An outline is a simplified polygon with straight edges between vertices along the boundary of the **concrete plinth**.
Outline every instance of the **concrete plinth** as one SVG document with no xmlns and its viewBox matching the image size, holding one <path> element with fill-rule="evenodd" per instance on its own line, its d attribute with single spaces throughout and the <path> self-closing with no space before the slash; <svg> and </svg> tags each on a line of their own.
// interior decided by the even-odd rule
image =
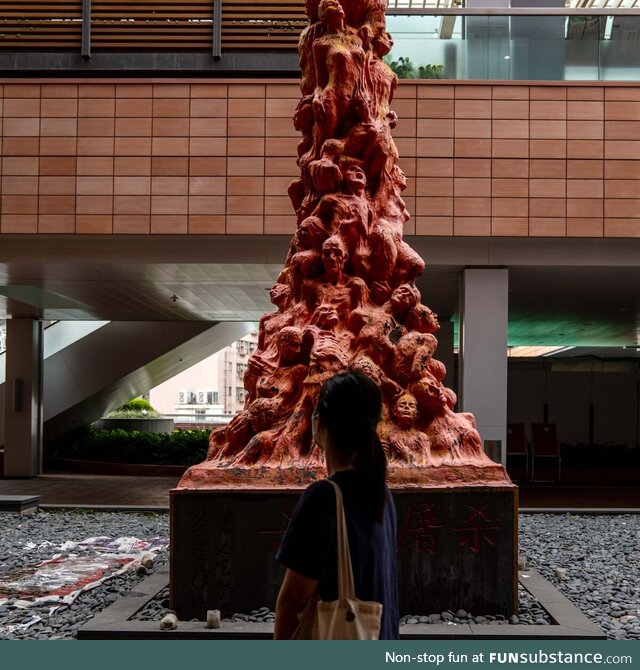
<svg viewBox="0 0 640 670">
<path fill-rule="evenodd" d="M 517 606 L 517 488 L 513 486 L 478 486 L 461 488 L 393 489 L 398 515 L 398 549 L 401 614 L 426 614 L 462 608 L 475 614 L 515 614 Z M 171 492 L 171 605 L 181 620 L 204 619 L 208 609 L 220 609 L 223 616 L 267 606 L 273 609 L 284 571 L 275 560 L 276 552 L 301 489 L 221 489 L 176 489 Z"/>
<path fill-rule="evenodd" d="M 0 495 L 0 512 L 10 512 L 20 514 L 27 514 L 37 511 L 40 501 L 40 496 L 36 495 Z"/>
</svg>

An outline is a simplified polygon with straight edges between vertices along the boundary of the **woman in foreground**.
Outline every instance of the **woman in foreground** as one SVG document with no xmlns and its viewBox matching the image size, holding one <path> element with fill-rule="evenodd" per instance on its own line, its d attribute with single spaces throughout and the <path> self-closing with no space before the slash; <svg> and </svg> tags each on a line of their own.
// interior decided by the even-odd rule
<svg viewBox="0 0 640 670">
<path fill-rule="evenodd" d="M 362 374 L 346 372 L 337 375 L 324 382 L 312 420 L 315 443 L 324 450 L 329 477 L 341 488 L 344 504 L 356 593 L 358 599 L 383 603 L 383 609 L 379 639 L 399 639 L 399 630 L 396 548 L 396 514 L 392 496 L 386 484 L 386 458 L 376 431 L 381 412 L 381 396 L 379 388 L 372 380 Z M 275 639 L 290 639 L 298 624 L 298 617 L 312 598 L 330 602 L 337 599 L 336 498 L 332 485 L 326 481 L 317 481 L 305 490 L 294 511 L 277 556 L 278 560 L 287 568 L 276 606 Z"/>
</svg>

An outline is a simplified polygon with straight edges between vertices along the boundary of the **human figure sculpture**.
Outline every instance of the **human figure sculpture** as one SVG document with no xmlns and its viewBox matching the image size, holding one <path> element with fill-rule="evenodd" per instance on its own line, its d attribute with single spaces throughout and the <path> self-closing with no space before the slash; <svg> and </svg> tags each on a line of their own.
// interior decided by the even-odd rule
<svg viewBox="0 0 640 670">
<path fill-rule="evenodd" d="M 353 29 L 348 28 L 345 22 L 345 12 L 338 0 L 321 0 L 318 9 L 319 18 L 324 28 L 324 35 L 315 39 L 312 44 L 312 50 L 315 69 L 315 89 L 313 107 L 318 133 L 315 145 L 318 151 L 325 139 L 335 137 L 341 121 L 348 119 L 351 113 L 353 98 L 357 93 L 362 77 L 365 55 L 359 38 Z"/>
<path fill-rule="evenodd" d="M 444 386 L 445 366 L 435 358 L 439 317 L 423 303 L 416 282 L 426 263 L 403 239 L 404 228 L 410 216 L 402 196 L 407 184 L 392 134 L 398 118 L 392 108 L 398 77 L 382 60 L 394 44 L 385 26 L 385 0 L 305 0 L 309 24 L 300 37 L 301 98 L 294 113 L 294 126 L 301 134 L 296 153 L 300 174 L 288 189 L 298 224 L 285 263 L 269 296 L 276 310 L 260 319 L 258 349 L 250 358 L 245 375 L 246 406 L 228 425 L 211 433 L 208 460 L 186 472 L 185 485 L 214 472 L 217 477 L 251 471 L 253 477 L 278 478 L 291 471 L 288 482 L 299 482 L 322 473 L 323 459 L 312 440 L 311 417 L 322 382 L 345 369 L 369 376 L 382 389 L 383 411 L 378 433 L 389 457 L 390 473 L 403 482 L 410 470 L 417 481 L 433 468 L 475 468 L 505 479 L 504 471 L 485 457 L 473 415 L 455 412 L 456 394 Z M 449 473 L 445 481 L 454 481 L 456 476 Z"/>
<path fill-rule="evenodd" d="M 406 315 L 405 326 L 409 331 L 414 330 L 423 333 L 435 333 L 440 329 L 440 325 L 438 321 L 438 315 L 420 302 L 412 307 Z"/>
<path fill-rule="evenodd" d="M 415 428 L 415 424 L 418 414 L 418 404 L 415 398 L 409 393 L 404 393 L 399 395 L 393 404 L 391 421 L 387 421 L 381 433 L 381 441 L 391 463 L 407 464 L 416 463 L 423 466 L 429 464 L 431 460 L 430 450 L 431 444 L 429 439 L 425 433 Z"/>
<path fill-rule="evenodd" d="M 320 158 L 314 161 L 309 164 L 309 170 L 316 193 L 321 194 L 334 192 L 338 190 L 343 178 L 342 172 L 338 164 L 338 160 L 343 148 L 342 142 L 332 139 L 328 139 L 323 143 Z"/>
<path fill-rule="evenodd" d="M 322 262 L 324 269 L 324 278 L 328 283 L 337 284 L 342 280 L 344 267 L 347 257 L 347 251 L 344 243 L 339 236 L 334 235 L 325 240 L 322 246 Z"/>
<path fill-rule="evenodd" d="M 264 315 L 260 321 L 259 328 L 257 351 L 249 360 L 243 380 L 245 388 L 248 392 L 248 399 L 252 401 L 255 397 L 255 387 L 259 376 L 274 370 L 278 360 L 277 335 L 281 328 L 291 324 L 294 315 L 289 311 L 292 295 L 292 289 L 288 284 L 277 282 L 270 291 L 270 298 L 273 304 L 279 308 L 277 312 Z"/>
<path fill-rule="evenodd" d="M 304 280 L 319 276 L 323 272 L 322 254 L 319 248 L 328 237 L 329 233 L 321 220 L 315 216 L 309 216 L 300 223 L 291 245 L 285 269 L 279 274 L 278 281 L 289 284 L 296 298 L 300 298 Z"/>
</svg>

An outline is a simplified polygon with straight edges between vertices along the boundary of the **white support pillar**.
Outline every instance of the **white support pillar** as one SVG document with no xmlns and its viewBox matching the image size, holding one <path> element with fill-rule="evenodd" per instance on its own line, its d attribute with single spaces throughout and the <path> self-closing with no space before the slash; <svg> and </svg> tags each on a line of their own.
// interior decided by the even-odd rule
<svg viewBox="0 0 640 670">
<path fill-rule="evenodd" d="M 459 411 L 472 412 L 476 418 L 477 426 L 483 442 L 499 440 L 501 444 L 501 462 L 506 463 L 507 374 L 508 296 L 508 269 L 468 269 L 463 272 L 461 284 L 459 368 Z"/>
<path fill-rule="evenodd" d="M 5 391 L 5 438 L 4 477 L 32 477 L 42 473 L 42 377 L 43 343 L 43 329 L 41 320 L 27 318 L 13 318 L 6 321 L 7 335 Z"/>
</svg>

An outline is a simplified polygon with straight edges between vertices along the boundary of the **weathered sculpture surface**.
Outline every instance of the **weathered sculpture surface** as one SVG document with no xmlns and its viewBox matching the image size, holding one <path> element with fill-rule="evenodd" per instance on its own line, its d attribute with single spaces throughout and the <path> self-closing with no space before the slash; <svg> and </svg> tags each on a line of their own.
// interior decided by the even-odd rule
<svg viewBox="0 0 640 670">
<path fill-rule="evenodd" d="M 288 187 L 298 224 L 284 267 L 270 294 L 277 311 L 261 318 L 258 348 L 250 360 L 245 377 L 246 407 L 229 425 L 212 432 L 207 461 L 188 470 L 180 487 L 205 487 L 222 483 L 299 484 L 323 472 L 322 456 L 312 444 L 311 416 L 322 382 L 334 374 L 351 367 L 371 376 L 383 390 L 384 412 L 379 431 L 389 459 L 391 481 L 408 484 L 433 483 L 453 484 L 508 481 L 503 469 L 485 456 L 472 414 L 455 413 L 456 395 L 442 384 L 446 368 L 436 357 L 438 317 L 421 303 L 415 279 L 425 268 L 423 260 L 403 241 L 403 228 L 409 217 L 402 195 L 407 180 L 397 164 L 398 154 L 391 132 L 398 119 L 391 106 L 398 79 L 382 59 L 393 43 L 385 28 L 385 0 L 307 0 L 306 8 L 310 23 L 300 37 L 301 97 L 294 115 L 294 126 L 303 134 L 297 148 L 300 176 Z"/>
</svg>

